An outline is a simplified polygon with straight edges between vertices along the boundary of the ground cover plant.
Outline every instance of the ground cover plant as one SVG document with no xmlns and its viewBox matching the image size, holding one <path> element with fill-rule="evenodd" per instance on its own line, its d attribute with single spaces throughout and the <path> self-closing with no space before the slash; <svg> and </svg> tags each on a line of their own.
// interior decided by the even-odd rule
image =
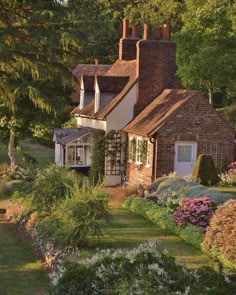
<svg viewBox="0 0 236 295">
<path fill-rule="evenodd" d="M 179 198 L 179 201 L 184 198 L 190 199 L 193 198 L 206 197 L 210 197 L 217 205 L 222 204 L 228 200 L 232 198 L 232 195 L 228 193 L 223 193 L 209 187 L 202 185 L 195 181 L 192 181 L 191 179 L 179 177 L 175 175 L 171 176 L 166 176 L 158 178 L 151 186 L 151 193 L 145 194 L 146 198 L 151 199 L 162 206 L 166 206 L 166 202 L 168 197 L 174 194 Z"/>
<path fill-rule="evenodd" d="M 208 268 L 204 268 L 196 270 L 190 270 L 176 264 L 174 258 L 168 256 L 160 251 L 157 243 L 153 242 L 148 243 L 139 245 L 139 246 L 130 250 L 124 249 L 112 249 L 102 250 L 90 258 L 83 259 L 76 263 L 68 262 L 62 272 L 58 273 L 59 279 L 55 281 L 50 294 L 54 295 L 71 294 L 69 295 L 84 294 L 128 294 L 210 294 L 230 294 L 230 286 L 226 281 L 223 275 L 219 274 Z"/>
</svg>

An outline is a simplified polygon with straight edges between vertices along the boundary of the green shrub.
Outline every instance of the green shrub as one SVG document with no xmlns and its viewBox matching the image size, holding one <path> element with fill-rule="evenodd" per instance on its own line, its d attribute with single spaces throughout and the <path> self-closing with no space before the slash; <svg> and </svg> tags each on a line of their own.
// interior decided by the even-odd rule
<svg viewBox="0 0 236 295">
<path fill-rule="evenodd" d="M 195 185 L 188 188 L 182 193 L 185 198 L 191 198 L 202 197 L 206 195 L 208 191 L 208 188 L 200 184 L 196 185 Z"/>
<path fill-rule="evenodd" d="M 146 200 L 142 198 L 135 197 L 126 198 L 123 204 L 123 207 L 133 212 L 134 213 L 139 214 L 146 218 L 154 224 L 160 227 L 178 235 L 182 238 L 188 243 L 194 245 L 196 248 L 201 249 L 201 244 L 203 240 L 204 236 L 202 230 L 198 227 L 190 225 L 183 227 L 177 225 L 174 219 L 172 213 L 167 209 L 169 208 L 162 207 L 158 205 L 151 201 Z"/>
<path fill-rule="evenodd" d="M 221 261 L 223 265 L 236 270 L 236 200 L 230 200 L 218 208 L 215 213 L 207 230 L 202 247 L 203 251 L 215 257 Z"/>
<path fill-rule="evenodd" d="M 102 183 L 105 171 L 105 132 L 102 130 L 97 130 L 92 133 L 93 140 L 92 153 L 92 160 L 91 167 L 89 173 L 90 179 L 93 184 Z"/>
<path fill-rule="evenodd" d="M 181 238 L 189 243 L 190 243 L 191 240 L 191 245 L 199 249 L 201 249 L 201 243 L 202 243 L 204 238 L 204 234 L 200 228 L 192 225 L 188 225 L 184 227 L 181 227 L 179 231 L 179 235 Z"/>
<path fill-rule="evenodd" d="M 195 164 L 193 171 L 192 176 L 200 179 L 201 180 L 201 184 L 206 185 L 213 185 L 217 184 L 218 180 L 218 174 L 215 166 L 211 156 L 210 155 L 200 154 Z"/>
<path fill-rule="evenodd" d="M 22 181 L 15 180 L 9 181 L 4 181 L 0 180 L 0 197 L 4 197 L 11 196 L 14 191 L 19 189 L 23 185 Z"/>
<path fill-rule="evenodd" d="M 32 191 L 31 196 L 33 205 L 35 210 L 41 213 L 42 212 L 48 213 L 52 211 L 56 205 L 58 201 L 65 199 L 71 189 L 74 185 L 74 183 L 79 183 L 81 186 L 83 182 L 83 177 L 68 169 L 64 167 L 58 166 L 54 164 L 42 170 L 41 169 L 32 185 Z"/>
<path fill-rule="evenodd" d="M 156 191 L 159 194 L 167 190 L 172 190 L 177 192 L 178 190 L 179 189 L 185 187 L 188 183 L 183 178 L 179 177 L 169 177 L 169 178 L 161 182 L 158 187 Z"/>
<path fill-rule="evenodd" d="M 158 188 L 160 184 L 161 183 L 165 180 L 169 179 L 169 177 L 167 176 L 163 176 L 158 178 L 152 183 L 152 185 L 151 186 L 154 191 L 156 191 Z"/>
<path fill-rule="evenodd" d="M 223 275 L 217 273 L 213 270 L 209 268 L 201 268 L 198 270 L 191 270 L 176 264 L 174 258 L 168 256 L 162 253 L 155 242 L 148 243 L 139 245 L 138 247 L 130 250 L 123 249 L 113 250 L 104 250 L 99 252 L 91 258 L 84 259 L 77 263 L 69 263 L 65 264 L 66 270 L 56 285 L 51 287 L 51 295 L 77 295 L 82 294 L 86 295 L 95 294 L 100 295 L 107 294 L 116 295 L 145 294 L 149 295 L 154 294 L 166 295 L 167 294 L 200 294 L 204 295 L 209 294 L 230 294 L 230 285 L 226 281 Z"/>
<path fill-rule="evenodd" d="M 71 195 L 58 203 L 51 214 L 42 219 L 38 227 L 40 235 L 43 237 L 43 240 L 52 240 L 56 245 L 63 246 L 77 246 L 86 243 L 89 235 L 94 235 L 99 236 L 103 225 L 102 221 L 109 221 L 110 217 L 108 210 L 108 196 L 97 188 L 89 186 L 81 188 L 78 184 L 75 184 L 71 191 Z"/>
</svg>

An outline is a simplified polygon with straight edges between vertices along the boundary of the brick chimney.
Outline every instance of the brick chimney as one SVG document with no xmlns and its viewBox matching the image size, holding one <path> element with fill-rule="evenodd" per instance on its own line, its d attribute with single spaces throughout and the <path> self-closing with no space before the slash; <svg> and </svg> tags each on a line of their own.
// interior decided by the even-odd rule
<svg viewBox="0 0 236 295">
<path fill-rule="evenodd" d="M 141 39 L 138 36 L 138 29 L 137 25 L 133 25 L 132 30 L 132 36 L 129 36 L 129 23 L 127 19 L 124 19 L 123 22 L 123 35 L 119 43 L 119 59 L 129 61 L 127 60 L 131 60 L 136 59 L 136 46 L 137 42 Z"/>
<path fill-rule="evenodd" d="M 135 107 L 135 114 L 137 114 L 141 111 L 157 96 L 166 88 L 175 88 L 176 79 L 175 75 L 176 69 L 176 43 L 170 40 L 170 25 L 163 25 L 163 33 L 162 40 L 152 40 L 148 40 L 148 37 L 150 29 L 146 24 L 144 27 L 144 37 L 146 38 L 137 42 L 137 64 L 136 73 L 138 78 L 139 84 L 139 92 L 138 101 Z M 158 27 L 155 32 L 155 38 L 160 39 L 161 37 L 161 29 L 162 28 Z"/>
</svg>

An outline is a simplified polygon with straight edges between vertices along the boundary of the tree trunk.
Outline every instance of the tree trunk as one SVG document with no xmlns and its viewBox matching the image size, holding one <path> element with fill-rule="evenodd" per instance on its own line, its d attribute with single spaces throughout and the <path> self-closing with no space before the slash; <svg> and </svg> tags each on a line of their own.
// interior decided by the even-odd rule
<svg viewBox="0 0 236 295">
<path fill-rule="evenodd" d="M 8 148 L 8 155 L 10 159 L 11 166 L 11 170 L 14 171 L 15 171 L 16 165 L 15 148 L 15 134 L 13 130 L 10 130 L 10 134 Z"/>
</svg>

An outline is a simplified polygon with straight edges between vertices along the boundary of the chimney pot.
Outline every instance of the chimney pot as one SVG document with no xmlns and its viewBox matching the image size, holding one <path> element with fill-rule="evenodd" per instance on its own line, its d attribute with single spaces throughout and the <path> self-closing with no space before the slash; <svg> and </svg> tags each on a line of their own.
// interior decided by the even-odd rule
<svg viewBox="0 0 236 295">
<path fill-rule="evenodd" d="M 162 28 L 159 26 L 157 26 L 155 32 L 155 36 L 156 40 L 161 40 L 162 38 Z"/>
<path fill-rule="evenodd" d="M 133 38 L 137 38 L 138 36 L 138 26 L 137 25 L 133 25 L 132 28 L 132 36 Z"/>
<path fill-rule="evenodd" d="M 128 38 L 129 31 L 129 27 L 128 29 L 129 26 L 129 22 L 128 19 L 123 19 L 123 38 Z"/>
<path fill-rule="evenodd" d="M 169 24 L 164 24 L 163 27 L 163 40 L 169 40 L 167 41 L 171 40 L 171 28 Z"/>
<path fill-rule="evenodd" d="M 151 27 L 147 24 L 144 24 L 143 38 L 144 40 L 148 40 L 150 36 Z"/>
<path fill-rule="evenodd" d="M 95 65 L 98 65 L 99 63 L 99 59 L 95 59 Z"/>
</svg>

